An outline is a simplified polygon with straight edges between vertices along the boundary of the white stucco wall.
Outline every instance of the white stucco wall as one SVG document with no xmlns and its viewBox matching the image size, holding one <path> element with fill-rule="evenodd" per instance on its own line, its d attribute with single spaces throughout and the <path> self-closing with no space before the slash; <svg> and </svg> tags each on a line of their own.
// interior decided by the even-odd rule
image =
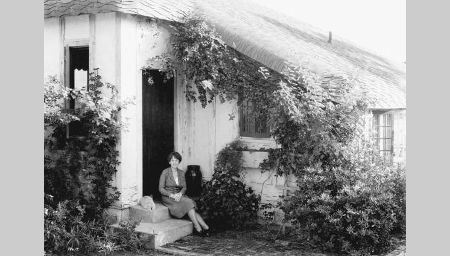
<svg viewBox="0 0 450 256">
<path fill-rule="evenodd" d="M 187 165 L 200 165 L 202 173 L 205 179 L 210 179 L 214 170 L 214 164 L 217 154 L 226 144 L 231 142 L 238 137 L 238 122 L 236 118 L 230 121 L 229 114 L 232 114 L 236 107 L 234 102 L 221 103 L 217 99 L 203 108 L 199 102 L 194 103 L 186 100 L 183 86 L 177 87 L 178 115 L 177 121 L 179 125 L 177 132 L 178 134 L 177 139 L 176 148 L 183 156 L 182 168 L 186 168 Z"/>
<path fill-rule="evenodd" d="M 120 42 L 115 51 L 117 55 L 116 63 L 118 72 L 116 72 L 120 86 L 120 96 L 122 100 L 127 100 L 131 99 L 135 102 L 123 110 L 121 114 L 122 120 L 126 121 L 127 127 L 121 131 L 121 143 L 119 147 L 121 164 L 117 176 L 117 185 L 121 192 L 121 197 L 120 202 L 122 207 L 127 207 L 136 204 L 142 195 L 142 180 L 143 176 L 142 157 L 142 103 L 144 99 L 142 97 L 142 68 L 149 66 L 156 69 L 161 67 L 160 63 L 150 62 L 151 58 L 162 54 L 168 51 L 170 35 L 166 24 L 148 20 L 143 17 L 126 14 L 116 14 L 116 24 L 117 42 Z"/>
<path fill-rule="evenodd" d="M 90 15 L 69 16 L 58 18 L 50 18 L 45 20 L 44 35 L 44 76 L 55 75 L 63 82 L 67 82 L 64 74 L 65 69 L 64 48 L 72 46 L 89 46 L 90 72 L 97 68 L 103 82 L 114 84 L 120 87 L 122 83 L 129 85 L 126 81 L 129 80 L 133 83 L 126 72 L 121 72 L 122 67 L 120 58 L 121 42 L 120 38 L 121 26 L 120 28 L 121 21 L 119 15 L 115 13 L 100 13 L 102 14 Z M 125 191 L 120 201 L 126 201 L 130 197 L 130 193 L 125 188 L 131 183 L 127 172 L 122 172 L 122 165 L 116 175 L 114 183 L 119 189 Z M 121 162 L 127 169 L 130 165 L 129 156 L 121 154 L 121 160 L 127 159 Z M 134 92 L 129 87 L 124 90 L 123 98 Z M 118 146 L 121 153 L 124 152 L 122 143 Z M 130 114 L 126 111 L 125 118 Z M 124 73 L 124 79 L 120 78 Z M 106 96 L 109 90 L 105 90 Z M 134 52 L 132 56 L 137 56 Z M 127 66 L 127 62 L 122 66 Z M 128 39 L 130 42 L 135 40 Z"/>
<path fill-rule="evenodd" d="M 74 17 L 52 18 L 45 20 L 44 35 L 44 75 L 57 75 L 62 81 L 64 70 L 64 46 L 85 44 L 90 46 L 90 69 L 98 68 L 103 81 L 119 86 L 121 100 L 134 99 L 136 104 L 128 106 L 121 114 L 121 118 L 129 124 L 121 133 L 121 141 L 119 147 L 121 164 L 114 182 L 121 192 L 121 197 L 118 206 L 122 208 L 135 204 L 142 194 L 142 68 L 148 66 L 152 68 L 160 68 L 160 63 L 150 61 L 151 58 L 167 52 L 169 48 L 170 29 L 164 22 L 150 21 L 143 17 L 133 15 L 116 13 L 102 13 L 93 15 L 82 15 Z M 218 99 L 203 109 L 199 102 L 195 103 L 187 101 L 184 94 L 183 79 L 182 73 L 176 76 L 174 133 L 175 137 L 175 149 L 184 156 L 180 168 L 186 169 L 186 165 L 199 164 L 206 180 L 211 178 L 217 153 L 229 143 L 239 137 L 238 113 L 236 103 L 232 102 L 220 103 Z M 296 187 L 293 177 L 276 177 L 270 173 L 260 173 L 259 164 L 268 154 L 264 152 L 244 151 L 244 160 L 246 169 L 245 180 L 257 193 L 262 193 L 263 203 L 277 200 L 279 196 Z M 406 146 L 405 136 L 406 118 L 405 111 L 400 111 L 395 114 L 394 127 L 396 131 L 394 141 L 395 152 L 401 160 L 406 156 L 404 150 Z M 255 150 L 274 147 L 273 141 L 244 138 L 246 145 Z M 235 115 L 234 119 L 230 119 L 230 114 Z"/>
<path fill-rule="evenodd" d="M 220 99 L 216 99 L 216 110 L 214 114 L 215 118 L 215 124 L 217 128 L 215 134 L 215 154 L 216 154 L 221 150 L 229 143 L 240 137 L 239 136 L 239 122 L 238 109 L 236 100 L 231 101 L 223 103 L 220 103 Z M 232 115 L 234 119 L 230 119 L 230 115 Z M 213 160 L 215 162 L 215 155 Z"/>
<path fill-rule="evenodd" d="M 90 39 L 94 49 L 90 49 L 90 56 L 93 60 L 91 70 L 98 68 L 99 75 L 101 75 L 103 82 L 108 82 L 120 87 L 120 67 L 118 63 L 120 60 L 118 55 L 118 51 L 120 44 L 119 20 L 116 13 L 100 13 L 92 17 L 94 20 L 94 24 L 92 28 L 93 31 Z"/>
<path fill-rule="evenodd" d="M 137 110 L 138 106 L 135 103 L 124 108 L 121 113 L 121 117 L 127 124 L 126 128 L 121 130 L 120 159 L 121 164 L 118 175 L 120 175 L 120 181 L 121 201 L 124 206 L 132 205 L 138 201 L 140 197 L 138 185 L 139 176 L 138 169 L 138 139 L 137 128 L 139 127 L 137 117 Z M 120 99 L 124 101 L 137 98 L 138 89 L 137 82 L 137 74 L 138 70 L 137 63 L 137 37 L 136 20 L 131 15 L 117 14 L 118 16 L 118 31 L 119 45 L 116 52 L 118 60 L 117 66 L 120 73 L 119 81 L 120 87 Z"/>
<path fill-rule="evenodd" d="M 61 36 L 61 27 L 59 18 L 50 18 L 44 20 L 44 79 L 47 79 L 48 76 L 55 76 L 59 79 L 61 79 L 61 76 L 63 61 L 61 53 L 63 46 Z"/>
<path fill-rule="evenodd" d="M 179 105 L 178 118 L 179 124 L 177 132 L 178 142 L 176 148 L 183 157 L 182 168 L 186 169 L 186 165 L 200 165 L 201 170 L 205 178 L 210 177 L 213 169 L 213 158 L 215 151 L 215 145 L 214 136 L 216 132 L 216 127 L 214 117 L 215 104 L 209 105 L 204 109 L 201 106 L 199 102 L 195 103 L 186 100 L 183 92 L 183 88 L 179 88 L 177 100 Z"/>
<path fill-rule="evenodd" d="M 98 72 L 102 77 L 102 81 L 118 85 L 121 100 L 134 99 L 135 103 L 122 111 L 121 118 L 129 124 L 121 133 L 121 140 L 118 148 L 120 152 L 120 166 L 115 178 L 114 182 L 122 194 L 117 206 L 124 207 L 135 204 L 142 194 L 142 67 L 161 68 L 160 63 L 150 61 L 151 58 L 167 52 L 170 46 L 169 41 L 170 34 L 168 26 L 163 22 L 150 21 L 143 17 L 117 13 L 101 13 L 93 15 L 85 15 L 46 19 L 44 34 L 45 42 L 45 74 L 60 75 L 60 79 L 64 82 L 64 46 L 89 46 L 90 54 L 90 72 L 98 67 Z M 217 101 L 203 109 L 199 102 L 195 103 L 187 101 L 183 91 L 181 75 L 176 78 L 177 83 L 175 95 L 175 147 L 184 157 L 181 167 L 185 169 L 187 165 L 194 164 L 200 165 L 205 178 L 209 179 L 213 172 L 213 166 L 216 155 L 226 144 L 238 137 L 238 119 L 230 120 L 229 115 L 238 111 L 234 102 L 221 103 Z"/>
<path fill-rule="evenodd" d="M 393 115 L 394 119 L 394 150 L 394 161 L 401 164 L 402 165 L 406 165 L 406 110 L 402 109 L 404 110 L 398 110 L 394 111 Z"/>
<path fill-rule="evenodd" d="M 64 34 L 64 39 L 67 41 L 74 40 L 78 40 L 89 39 L 90 28 L 89 25 L 89 15 L 85 14 L 86 15 L 72 16 L 68 16 L 64 17 L 64 27 L 65 25 Z"/>
</svg>

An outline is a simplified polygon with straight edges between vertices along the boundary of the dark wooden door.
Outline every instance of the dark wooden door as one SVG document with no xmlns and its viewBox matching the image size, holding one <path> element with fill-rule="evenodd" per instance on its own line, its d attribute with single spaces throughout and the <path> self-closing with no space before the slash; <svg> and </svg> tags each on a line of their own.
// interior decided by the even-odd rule
<svg viewBox="0 0 450 256">
<path fill-rule="evenodd" d="M 169 167 L 167 159 L 167 155 L 174 150 L 174 88 L 173 79 L 164 81 L 164 73 L 154 70 L 143 72 L 142 104 L 143 108 L 143 195 L 152 195 L 156 199 L 160 197 L 158 190 L 159 177 L 163 169 Z M 152 83 L 149 83 L 149 77 L 151 77 Z"/>
</svg>

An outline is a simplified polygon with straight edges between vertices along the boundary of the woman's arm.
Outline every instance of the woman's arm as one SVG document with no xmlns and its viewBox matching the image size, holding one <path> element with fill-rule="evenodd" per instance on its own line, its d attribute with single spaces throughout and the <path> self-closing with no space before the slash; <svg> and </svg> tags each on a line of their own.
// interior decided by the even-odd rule
<svg viewBox="0 0 450 256">
<path fill-rule="evenodd" d="M 168 196 L 170 197 L 172 193 L 167 190 L 164 188 L 165 184 L 165 182 L 167 175 L 167 169 L 165 169 L 161 174 L 159 182 L 159 192 L 163 195 Z"/>
<path fill-rule="evenodd" d="M 181 195 L 184 195 L 187 189 L 187 187 L 185 177 L 185 173 L 182 171 L 179 172 L 179 178 L 178 176 L 180 183 L 180 185 L 182 188 L 179 193 L 181 193 Z"/>
</svg>

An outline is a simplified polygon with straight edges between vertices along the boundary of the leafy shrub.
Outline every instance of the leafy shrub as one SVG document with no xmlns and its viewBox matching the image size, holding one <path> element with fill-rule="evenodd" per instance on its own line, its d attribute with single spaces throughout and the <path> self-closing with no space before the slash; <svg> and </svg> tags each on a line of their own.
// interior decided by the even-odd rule
<svg viewBox="0 0 450 256">
<path fill-rule="evenodd" d="M 204 184 L 204 192 L 198 202 L 200 210 L 205 216 L 209 224 L 217 228 L 233 228 L 237 229 L 242 228 L 251 223 L 257 219 L 257 213 L 259 206 L 260 196 L 255 194 L 252 188 L 245 185 L 242 180 L 240 173 L 243 169 L 242 164 L 242 153 L 239 149 L 242 145 L 238 142 L 233 142 L 220 151 L 216 160 L 214 173 L 211 180 Z"/>
<path fill-rule="evenodd" d="M 124 124 L 120 121 L 119 112 L 128 102 L 118 102 L 117 89 L 113 85 L 102 83 L 100 75 L 90 73 L 88 89 L 71 89 L 66 87 L 54 78 L 50 79 L 44 86 L 44 98 L 45 110 L 44 114 L 45 134 L 44 189 L 45 193 L 53 195 L 55 203 L 67 200 L 79 200 L 81 204 L 86 206 L 86 213 L 91 219 L 95 219 L 103 214 L 103 210 L 111 205 L 119 197 L 119 193 L 112 184 L 113 177 L 119 164 L 117 146 L 121 128 Z M 77 108 L 68 110 L 64 105 L 71 99 L 75 100 Z"/>
<path fill-rule="evenodd" d="M 184 71 L 186 81 L 186 98 L 194 100 L 198 99 L 204 108 L 215 97 L 222 99 L 237 99 L 238 106 L 244 99 L 255 103 L 255 113 L 267 115 L 271 135 L 280 147 L 269 150 L 269 157 L 260 167 L 265 170 L 275 170 L 277 175 L 295 175 L 298 181 L 299 190 L 283 202 L 286 215 L 296 222 L 298 230 L 305 229 L 311 240 L 324 245 L 329 250 L 349 252 L 356 250 L 363 252 L 381 251 L 386 248 L 393 233 L 405 233 L 405 178 L 401 171 L 373 160 L 377 154 L 370 153 L 360 161 L 351 157 L 359 155 L 357 151 L 348 154 L 349 145 L 363 129 L 361 118 L 367 110 L 368 103 L 355 82 L 355 76 L 339 73 L 313 73 L 307 65 L 295 66 L 287 63 L 282 75 L 227 47 L 214 30 L 201 20 L 195 18 L 175 25 L 172 37 L 173 58 L 166 58 L 167 68 L 176 66 Z M 206 184 L 205 194 L 201 202 L 211 220 L 229 219 L 240 214 L 232 211 L 243 201 L 247 200 L 238 184 L 239 176 L 235 174 L 231 165 L 227 168 L 217 163 L 213 179 Z M 272 217 L 270 210 L 263 207 L 268 219 Z"/>
<path fill-rule="evenodd" d="M 372 160 L 376 156 L 372 154 L 370 158 L 355 159 L 346 169 L 338 167 L 330 170 L 325 170 L 319 166 L 306 169 L 303 174 L 298 176 L 298 189 L 292 196 L 285 198 L 283 206 L 287 218 L 292 220 L 299 232 L 306 233 L 308 237 L 314 244 L 323 246 L 323 249 L 335 252 L 360 253 L 381 253 L 390 247 L 391 238 L 397 234 L 405 234 L 405 213 L 406 209 L 405 198 L 405 175 L 404 170 L 383 164 L 383 162 Z"/>
<path fill-rule="evenodd" d="M 44 100 L 45 110 L 44 114 L 45 136 L 44 179 L 45 202 L 44 227 L 44 242 L 45 252 L 58 254 L 100 252 L 107 253 L 124 249 L 130 250 L 139 249 L 142 245 L 134 231 L 135 223 L 122 224 L 121 229 L 113 230 L 105 218 L 105 209 L 118 199 L 119 193 L 112 184 L 113 177 L 119 164 L 117 146 L 121 128 L 124 124 L 120 121 L 119 112 L 128 102 L 118 102 L 116 88 L 112 85 L 103 83 L 99 74 L 90 73 L 88 88 L 72 89 L 66 87 L 54 78 L 50 79 L 44 86 Z M 75 100 L 77 108 L 68 110 L 65 106 L 70 99 Z"/>
<path fill-rule="evenodd" d="M 94 252 L 98 252 L 109 253 L 122 250 L 135 251 L 143 248 L 142 242 L 134 230 L 137 223 L 122 223 L 120 229 L 112 229 L 109 225 L 110 223 L 106 219 L 94 220 L 90 220 L 86 215 L 85 206 L 81 205 L 78 200 L 65 200 L 57 203 L 55 208 L 52 206 L 53 202 L 53 197 L 46 194 L 44 220 L 44 247 L 46 254 L 52 254 L 65 255 L 70 253 L 83 254 Z"/>
</svg>

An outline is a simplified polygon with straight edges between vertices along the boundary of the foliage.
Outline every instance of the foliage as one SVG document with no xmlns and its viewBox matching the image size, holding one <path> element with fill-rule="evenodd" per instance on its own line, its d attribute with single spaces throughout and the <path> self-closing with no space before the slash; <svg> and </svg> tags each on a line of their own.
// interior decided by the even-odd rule
<svg viewBox="0 0 450 256">
<path fill-rule="evenodd" d="M 283 206 L 287 218 L 293 220 L 294 225 L 300 233 L 306 234 L 310 241 L 317 245 L 321 245 L 326 250 L 336 252 L 377 254 L 383 252 L 390 247 L 391 238 L 397 234 L 405 234 L 405 210 L 406 206 L 405 197 L 405 177 L 404 170 L 395 168 L 386 164 L 369 151 L 359 149 L 346 153 L 352 155 L 352 161 L 346 168 L 338 167 L 326 171 L 320 166 L 306 168 L 302 175 L 298 177 L 298 189 L 292 196 L 285 198 Z"/>
<path fill-rule="evenodd" d="M 81 205 L 78 200 L 66 200 L 58 202 L 54 208 L 53 196 L 46 195 L 45 203 L 44 224 L 44 249 L 47 254 L 51 254 L 66 255 L 71 253 L 84 255 L 93 252 L 101 252 L 107 254 L 115 251 L 124 250 L 138 250 L 143 248 L 143 244 L 134 230 L 136 223 L 127 223 L 121 224 L 121 229 L 112 229 L 106 219 L 92 220 L 86 220 L 86 215 L 85 206 Z"/>
<path fill-rule="evenodd" d="M 367 104 L 357 84 L 352 77 L 339 73 L 314 73 L 306 66 L 296 66 L 287 62 L 285 71 L 280 74 L 241 54 L 225 44 L 215 32 L 213 28 L 200 19 L 193 17 L 182 23 L 173 24 L 174 32 L 172 38 L 173 56 L 162 56 L 168 68 L 177 68 L 185 76 L 186 96 L 189 100 L 199 100 L 204 107 L 217 96 L 222 100 L 236 99 L 239 106 L 245 99 L 255 103 L 256 115 L 266 115 L 272 137 L 280 147 L 269 150 L 269 158 L 260 165 L 263 170 L 275 170 L 277 175 L 288 175 L 293 174 L 297 177 L 299 189 L 296 193 L 283 201 L 286 217 L 296 221 L 302 229 L 304 224 L 311 240 L 319 244 L 324 243 L 328 249 L 347 251 L 357 250 L 363 252 L 370 252 L 385 249 L 392 234 L 398 232 L 404 234 L 404 176 L 392 168 L 377 160 L 377 152 L 356 149 L 352 145 L 360 136 L 363 126 L 361 117 L 367 110 Z M 220 175 L 232 175 L 222 171 L 218 167 L 206 190 L 210 196 L 203 199 L 220 208 L 224 205 L 219 201 L 233 198 L 224 183 L 231 178 Z M 356 157 L 360 153 L 365 153 L 364 161 Z M 218 191 L 214 196 L 209 190 Z"/>
<path fill-rule="evenodd" d="M 119 102 L 117 89 L 113 85 L 101 82 L 101 77 L 95 73 L 90 73 L 88 88 L 72 89 L 66 87 L 53 77 L 44 86 L 44 100 L 45 110 L 44 114 L 45 134 L 44 189 L 45 193 L 44 235 L 45 252 L 58 254 L 100 252 L 107 254 L 117 250 L 130 250 L 142 248 L 142 244 L 134 231 L 135 223 L 122 224 L 121 229 L 115 230 L 111 229 L 105 218 L 105 211 L 120 195 L 112 184 L 112 180 L 119 164 L 117 146 L 121 129 L 125 125 L 120 121 L 119 114 L 121 109 L 131 102 Z M 75 101 L 75 110 L 66 107 L 71 101 Z"/>
<path fill-rule="evenodd" d="M 45 141 L 44 184 L 45 193 L 52 195 L 55 203 L 65 200 L 80 200 L 81 205 L 86 205 L 87 216 L 94 219 L 100 216 L 105 208 L 109 207 L 120 196 L 111 183 L 118 166 L 118 152 L 116 148 L 119 138 L 120 130 L 123 125 L 119 118 L 119 113 L 122 107 L 129 102 L 118 102 L 116 88 L 112 85 L 103 83 L 99 74 L 90 73 L 88 88 L 72 89 L 66 87 L 53 78 L 44 86 L 44 99 L 45 109 L 44 118 L 46 136 Z M 76 109 L 69 109 L 65 107 L 71 99 L 76 102 Z"/>
<path fill-rule="evenodd" d="M 208 223 L 216 228 L 232 228 L 237 229 L 242 228 L 252 223 L 257 217 L 257 213 L 259 206 L 260 196 L 255 194 L 252 188 L 245 185 L 240 174 L 242 168 L 242 152 L 238 150 L 241 146 L 239 142 L 233 142 L 220 151 L 216 160 L 214 173 L 211 180 L 207 181 L 204 185 L 204 192 L 198 202 L 200 211 L 206 216 Z"/>
<path fill-rule="evenodd" d="M 166 62 L 166 67 L 179 69 L 186 77 L 186 95 L 188 99 L 201 101 L 203 107 L 215 97 L 222 99 L 238 99 L 238 105 L 247 100 L 255 104 L 256 115 L 266 115 L 272 136 L 281 147 L 270 152 L 271 158 L 263 164 L 263 168 L 268 169 L 276 168 L 278 175 L 293 173 L 299 169 L 319 163 L 332 167 L 340 162 L 343 148 L 352 139 L 360 124 L 359 119 L 366 109 L 366 105 L 353 82 L 353 78 L 343 74 L 315 74 L 306 67 L 300 67 L 287 63 L 286 71 L 281 74 L 269 69 L 252 59 L 241 54 L 224 43 L 211 26 L 198 17 L 189 17 L 185 22 L 172 24 L 173 31 L 171 38 L 173 55 L 160 56 Z"/>
<path fill-rule="evenodd" d="M 239 105 L 245 99 L 253 101 L 257 104 L 258 111 L 265 115 L 269 109 L 269 105 L 271 102 L 272 92 L 277 89 L 277 85 L 272 78 L 263 77 L 263 73 L 269 73 L 275 78 L 280 77 L 277 73 L 263 67 L 257 62 L 226 45 L 217 34 L 213 28 L 207 24 L 199 17 L 188 17 L 184 22 L 172 24 L 173 33 L 171 34 L 172 54 L 167 54 L 155 57 L 155 60 L 163 61 L 166 69 L 177 69 L 184 77 L 186 98 L 191 101 L 200 101 L 203 107 L 210 103 L 217 97 L 222 102 L 228 100 L 237 99 Z"/>
<path fill-rule="evenodd" d="M 279 103 L 276 112 L 279 114 L 272 117 L 274 125 L 271 131 L 272 136 L 280 147 L 276 149 L 270 150 L 269 159 L 262 164 L 262 168 L 267 169 L 275 168 L 278 175 L 289 174 L 297 174 L 305 168 L 318 165 L 326 169 L 347 164 L 344 154 L 346 147 L 358 135 L 362 128 L 360 120 L 366 109 L 366 104 L 356 93 L 349 78 L 343 77 L 329 77 L 325 79 L 321 79 L 308 71 L 297 67 L 288 69 L 286 73 L 287 82 L 280 82 L 280 88 L 274 95 L 274 99 Z"/>
</svg>

